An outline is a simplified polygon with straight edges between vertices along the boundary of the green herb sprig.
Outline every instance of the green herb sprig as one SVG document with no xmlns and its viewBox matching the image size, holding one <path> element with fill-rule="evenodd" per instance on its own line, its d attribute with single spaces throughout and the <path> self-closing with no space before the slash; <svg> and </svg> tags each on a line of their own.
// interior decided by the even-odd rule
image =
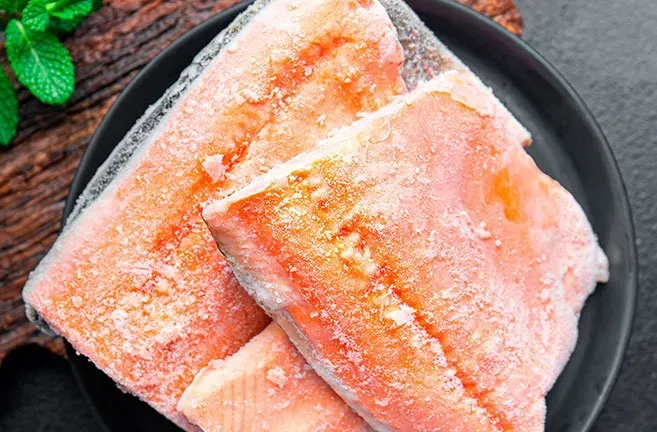
<svg viewBox="0 0 657 432">
<path fill-rule="evenodd" d="M 87 16 L 102 7 L 102 0 L 0 0 L 0 32 L 4 32 L 5 49 L 9 64 L 18 81 L 43 103 L 54 105 L 61 105 L 67 102 L 74 90 L 75 76 L 74 68 L 70 53 L 57 37 L 62 34 L 71 32 L 81 24 Z M 0 145 L 8 146 L 16 134 L 19 119 L 17 96 L 10 77 L 0 65 Z"/>
</svg>

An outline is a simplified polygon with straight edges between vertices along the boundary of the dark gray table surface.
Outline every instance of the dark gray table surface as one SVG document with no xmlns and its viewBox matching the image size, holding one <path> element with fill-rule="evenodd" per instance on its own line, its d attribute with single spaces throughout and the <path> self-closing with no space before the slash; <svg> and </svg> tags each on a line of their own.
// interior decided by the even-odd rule
<svg viewBox="0 0 657 432">
<path fill-rule="evenodd" d="M 525 39 L 558 68 L 580 93 L 599 121 L 613 148 L 620 165 L 630 195 L 637 232 L 640 263 L 640 291 L 634 332 L 622 373 L 609 401 L 596 426 L 595 431 L 657 431 L 657 292 L 654 288 L 657 282 L 657 181 L 655 173 L 657 159 L 657 0 L 517 0 L 526 24 Z M 29 347 L 11 355 L 0 370 L 0 431 L 22 432 L 55 431 L 94 431 L 98 429 L 74 383 L 66 362 L 36 347 Z"/>
</svg>

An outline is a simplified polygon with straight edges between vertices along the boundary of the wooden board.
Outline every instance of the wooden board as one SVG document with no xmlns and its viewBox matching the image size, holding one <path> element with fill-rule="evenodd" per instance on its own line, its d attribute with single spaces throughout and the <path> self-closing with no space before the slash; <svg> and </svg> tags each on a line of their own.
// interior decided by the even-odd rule
<svg viewBox="0 0 657 432">
<path fill-rule="evenodd" d="M 239 1 L 235 0 L 204 0 L 191 2 L 180 0 L 106 0 L 104 7 L 88 19 L 66 42 L 76 65 L 76 90 L 70 102 L 65 107 L 49 107 L 39 103 L 22 88 L 19 92 L 21 121 L 17 138 L 10 149 L 0 151 L 0 362 L 10 350 L 27 343 L 38 343 L 63 356 L 63 346 L 60 339 L 43 335 L 26 319 L 20 293 L 29 273 L 52 245 L 59 231 L 64 202 L 75 171 L 91 136 L 109 107 L 138 71 L 165 47 L 196 25 Z M 512 0 L 458 0 L 463 3 L 493 18 L 518 35 L 522 29 L 522 20 Z"/>
</svg>

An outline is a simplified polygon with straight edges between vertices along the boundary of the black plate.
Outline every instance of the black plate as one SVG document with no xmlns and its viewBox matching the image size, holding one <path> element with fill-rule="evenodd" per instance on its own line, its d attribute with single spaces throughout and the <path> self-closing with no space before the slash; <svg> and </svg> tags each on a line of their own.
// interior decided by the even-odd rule
<svg viewBox="0 0 657 432">
<path fill-rule="evenodd" d="M 548 398 L 547 432 L 577 432 L 589 430 L 602 408 L 616 379 L 630 334 L 634 314 L 637 279 L 637 265 L 632 221 L 626 192 L 614 157 L 598 125 L 580 98 L 559 73 L 529 46 L 492 21 L 451 0 L 417 0 L 409 2 L 431 29 L 487 83 L 533 135 L 534 143 L 529 151 L 542 169 L 560 182 L 573 193 L 588 215 L 610 260 L 611 280 L 599 288 L 587 302 L 580 321 L 580 336 L 575 352 Z M 76 199 L 97 169 L 136 120 L 174 82 L 196 53 L 227 25 L 247 6 L 247 2 L 223 12 L 195 28 L 160 54 L 142 71 L 121 95 L 106 116 L 94 136 L 76 174 L 63 216 L 69 215 Z M 81 389 L 88 398 L 104 429 L 112 432 L 151 431 L 165 432 L 179 430 L 145 404 L 118 390 L 113 382 L 69 346 L 69 357 Z"/>
</svg>

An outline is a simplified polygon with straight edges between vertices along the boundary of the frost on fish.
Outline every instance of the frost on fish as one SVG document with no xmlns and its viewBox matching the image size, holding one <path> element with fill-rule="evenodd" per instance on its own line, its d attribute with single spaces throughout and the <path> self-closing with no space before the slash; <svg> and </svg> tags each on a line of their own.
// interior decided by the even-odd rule
<svg viewBox="0 0 657 432">
<path fill-rule="evenodd" d="M 469 70 L 434 34 L 420 19 L 405 1 L 399 0 L 380 0 L 394 24 L 401 44 L 405 54 L 405 60 L 402 70 L 404 80 L 409 89 L 413 90 L 421 83 L 431 79 L 443 72 L 454 70 L 474 76 Z"/>
<path fill-rule="evenodd" d="M 255 432 L 261 431 L 282 432 L 289 431 L 291 423 L 298 432 L 369 431 L 367 424 L 342 401 L 306 363 L 280 327 L 272 323 L 237 352 L 224 360 L 214 362 L 197 374 L 193 382 L 186 390 L 179 403 L 179 410 L 206 432 L 232 431 Z"/>
<path fill-rule="evenodd" d="M 545 396 L 568 360 L 577 339 L 577 318 L 585 300 L 597 283 L 607 279 L 607 261 L 580 206 L 564 188 L 541 172 L 523 148 L 530 136 L 479 81 L 456 70 L 442 75 L 324 141 L 319 147 L 276 167 L 233 195 L 209 205 L 203 215 L 242 284 L 274 317 L 317 372 L 376 429 L 435 431 L 507 430 L 540 431 L 544 428 Z M 281 301 L 273 305 L 270 287 L 276 287 Z"/>
<path fill-rule="evenodd" d="M 233 353 L 265 327 L 270 319 L 238 285 L 199 214 L 207 200 L 224 196 L 280 161 L 289 159 L 363 113 L 375 110 L 406 89 L 399 73 L 403 56 L 390 20 L 379 2 L 354 0 L 260 1 L 205 49 L 171 89 L 145 114 L 99 171 L 81 197 L 60 238 L 30 278 L 23 293 L 31 317 L 42 320 L 121 385 L 185 428 L 193 429 L 175 408 L 179 398 L 196 373 L 213 359 L 221 359 Z"/>
</svg>

